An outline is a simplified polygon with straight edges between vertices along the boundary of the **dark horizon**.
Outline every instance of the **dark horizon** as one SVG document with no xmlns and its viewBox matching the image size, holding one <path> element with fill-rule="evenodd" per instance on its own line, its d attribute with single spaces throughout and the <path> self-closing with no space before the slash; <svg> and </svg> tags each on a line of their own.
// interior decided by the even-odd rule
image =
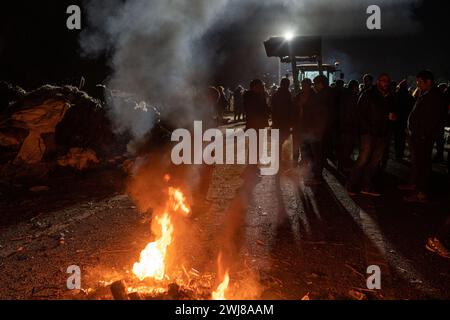
<svg viewBox="0 0 450 320">
<path fill-rule="evenodd" d="M 114 49 L 106 50 L 96 57 L 84 57 L 80 44 L 80 31 L 69 31 L 65 26 L 65 10 L 69 4 L 79 3 L 83 10 L 85 1 L 64 1 L 21 2 L 6 6 L 1 11 L 0 52 L 0 78 L 28 89 L 35 88 L 46 83 L 61 84 L 69 83 L 77 84 L 82 76 L 86 77 L 88 87 L 108 80 L 113 70 L 111 62 L 114 53 Z M 332 33 L 323 32 L 323 53 L 325 62 L 332 63 L 336 60 L 340 60 L 346 81 L 357 78 L 359 81 L 362 74 L 369 72 L 375 74 L 387 71 L 396 80 L 415 75 L 420 69 L 429 69 L 433 71 L 438 81 L 450 81 L 450 65 L 447 60 L 450 55 L 450 44 L 446 40 L 446 13 L 450 12 L 448 1 L 438 1 L 417 1 L 415 9 L 408 3 L 403 4 L 416 25 L 412 32 L 394 33 L 397 26 L 388 19 L 386 29 L 371 32 L 358 29 Z M 264 26 L 264 21 L 273 15 L 279 17 L 287 13 L 285 7 L 273 5 L 257 7 L 242 14 L 230 22 L 220 18 L 201 40 L 203 46 L 207 46 L 210 51 L 208 55 L 211 61 L 209 66 L 210 80 L 211 84 L 230 86 L 239 84 L 247 85 L 249 80 L 270 73 L 277 73 L 278 63 L 276 58 L 266 58 L 262 42 L 270 36 L 271 25 Z M 83 26 L 90 30 L 94 28 L 83 12 Z M 317 27 L 323 31 L 333 30 L 334 26 Z M 361 14 L 361 25 L 367 15 Z M 279 28 L 273 28 L 274 34 L 278 33 Z M 326 19 L 326 11 L 320 19 Z M 345 8 L 336 8 L 339 13 Z M 291 21 L 292 17 L 287 17 L 286 21 Z"/>
</svg>

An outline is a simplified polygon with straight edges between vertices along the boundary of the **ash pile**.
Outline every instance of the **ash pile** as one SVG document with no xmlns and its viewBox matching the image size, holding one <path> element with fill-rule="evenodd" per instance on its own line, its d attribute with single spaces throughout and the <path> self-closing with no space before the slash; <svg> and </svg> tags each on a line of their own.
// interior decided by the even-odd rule
<svg viewBox="0 0 450 320">
<path fill-rule="evenodd" d="M 159 115 L 155 108 L 136 108 L 144 102 L 138 102 L 129 95 L 116 95 L 111 90 L 99 84 L 91 95 L 73 86 L 58 86 L 46 85 L 28 92 L 17 86 L 2 82 L 0 88 L 0 176 L 3 184 L 23 178 L 44 178 L 55 172 L 74 171 L 84 171 L 101 167 L 122 165 L 130 156 L 127 147 L 132 139 L 131 132 L 117 130 L 109 117 L 110 104 L 117 102 L 125 108 L 124 112 L 153 112 L 156 119 Z M 152 133 L 153 140 L 166 141 L 170 138 L 170 132 L 164 128 L 159 120 L 153 129 L 158 134 Z"/>
</svg>

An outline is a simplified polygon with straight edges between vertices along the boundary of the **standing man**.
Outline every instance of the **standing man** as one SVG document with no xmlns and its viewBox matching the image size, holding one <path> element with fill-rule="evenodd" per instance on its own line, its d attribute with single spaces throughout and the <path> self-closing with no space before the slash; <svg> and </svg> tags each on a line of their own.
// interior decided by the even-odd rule
<svg viewBox="0 0 450 320">
<path fill-rule="evenodd" d="M 217 89 L 219 92 L 220 96 L 218 102 L 218 107 L 220 111 L 219 120 L 220 124 L 222 124 L 224 120 L 225 113 L 228 112 L 229 108 L 229 102 L 227 98 L 226 97 L 225 90 L 223 86 L 218 86 Z"/>
<path fill-rule="evenodd" d="M 339 109 L 339 122 L 340 132 L 338 150 L 338 167 L 339 171 L 345 174 L 350 173 L 353 163 L 351 158 L 358 138 L 358 102 L 359 84 L 357 80 L 352 80 L 348 83 L 348 87 L 343 92 L 340 99 Z"/>
<path fill-rule="evenodd" d="M 444 161 L 445 141 L 445 128 L 443 125 L 441 132 L 438 136 L 436 140 L 436 154 L 433 160 L 436 162 L 442 162 Z M 442 94 L 445 95 L 447 89 L 447 85 L 446 83 L 442 83 L 437 86 L 437 87 Z"/>
<path fill-rule="evenodd" d="M 428 202 L 428 187 L 432 169 L 432 153 L 434 144 L 444 125 L 447 112 L 447 106 L 443 95 L 434 84 L 434 76 L 430 71 L 426 70 L 418 73 L 416 77 L 419 94 L 418 98 L 410 115 L 408 121 L 408 126 L 409 140 L 411 148 L 412 171 L 411 180 L 412 184 L 399 187 L 400 189 L 414 191 L 411 195 L 404 198 L 405 201 L 412 202 L 424 203 Z"/>
<path fill-rule="evenodd" d="M 265 89 L 264 84 L 260 79 L 256 79 L 250 82 L 250 89 L 244 93 L 243 100 L 246 117 L 246 126 L 245 130 L 254 129 L 258 132 L 258 130 L 268 127 L 269 113 L 269 108 L 267 102 L 266 93 Z M 260 153 L 259 144 L 259 137 L 257 137 L 258 142 L 257 146 L 258 162 L 259 160 Z M 248 167 L 252 168 L 250 169 L 257 170 L 257 165 L 253 166 L 253 165 Z"/>
<path fill-rule="evenodd" d="M 302 130 L 301 124 L 305 107 L 314 93 L 312 86 L 312 81 L 308 78 L 304 78 L 301 83 L 301 89 L 294 102 L 293 130 L 293 155 L 294 165 L 298 165 L 301 151 L 301 140 Z M 305 164 L 306 162 L 305 156 L 302 152 L 302 159 L 301 164 Z"/>
<path fill-rule="evenodd" d="M 287 78 L 283 78 L 280 83 L 280 86 L 277 90 L 273 95 L 271 99 L 272 119 L 272 128 L 279 129 L 280 135 L 280 140 L 279 144 L 281 149 L 284 143 L 289 137 L 293 122 L 293 101 L 292 96 L 290 90 L 290 80 Z"/>
<path fill-rule="evenodd" d="M 450 85 L 449 85 L 446 90 L 444 94 L 445 104 L 446 102 L 447 108 L 447 113 L 446 122 L 446 126 L 450 126 Z M 450 175 L 450 152 L 448 152 L 447 155 L 447 170 Z"/>
<path fill-rule="evenodd" d="M 365 74 L 363 77 L 363 84 L 361 89 L 360 94 L 363 94 L 366 90 L 370 90 L 374 88 L 373 81 L 374 81 L 374 77 L 370 74 Z"/>
<path fill-rule="evenodd" d="M 233 93 L 234 116 L 235 121 L 245 120 L 244 112 L 243 99 L 243 90 L 242 86 L 239 85 L 235 90 Z"/>
<path fill-rule="evenodd" d="M 250 89 L 244 93 L 243 99 L 244 107 L 246 115 L 246 129 L 254 129 L 256 130 L 263 129 L 268 126 L 269 108 L 266 102 L 266 94 L 263 82 L 259 79 L 254 79 L 250 84 Z"/>
<path fill-rule="evenodd" d="M 398 85 L 394 96 L 395 106 L 398 118 L 394 126 L 394 130 L 395 152 L 397 160 L 402 160 L 404 156 L 406 140 L 406 131 L 408 118 L 411 112 L 414 105 L 415 101 L 411 94 L 409 93 L 408 88 L 407 82 L 404 78 Z"/>
<path fill-rule="evenodd" d="M 362 194 L 372 196 L 380 196 L 381 194 L 374 186 L 373 182 L 375 174 L 381 164 L 389 136 L 390 122 L 395 119 L 393 112 L 393 98 L 390 92 L 390 86 L 391 82 L 389 74 L 383 73 L 378 77 L 376 86 L 363 92 L 358 103 L 358 117 L 359 115 L 361 142 L 359 155 L 351 173 L 347 186 L 348 193 L 353 196 L 360 189 Z"/>
<path fill-rule="evenodd" d="M 301 124 L 302 156 L 310 161 L 312 177 L 304 180 L 306 185 L 320 185 L 323 180 L 322 172 L 325 164 L 326 156 L 326 150 L 328 143 L 331 126 L 334 103 L 334 96 L 330 89 L 327 76 L 319 75 L 314 80 L 314 93 L 306 104 L 303 110 L 303 114 Z"/>
</svg>

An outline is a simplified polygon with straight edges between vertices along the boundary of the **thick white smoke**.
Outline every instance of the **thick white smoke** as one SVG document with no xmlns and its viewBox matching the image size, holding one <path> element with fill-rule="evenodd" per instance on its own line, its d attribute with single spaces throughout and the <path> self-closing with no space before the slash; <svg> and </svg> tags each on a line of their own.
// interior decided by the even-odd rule
<svg viewBox="0 0 450 320">
<path fill-rule="evenodd" d="M 273 19 L 267 19 L 249 28 L 264 30 L 264 37 L 281 33 L 287 28 L 293 28 L 296 33 L 305 34 L 338 35 L 344 33 L 364 33 L 367 6 L 375 3 L 371 0 L 239 0 L 86 0 L 85 7 L 88 14 L 87 20 L 88 28 L 82 33 L 80 41 L 83 52 L 88 55 L 93 55 L 106 52 L 110 55 L 110 65 L 113 71 L 108 85 L 112 88 L 134 93 L 155 106 L 173 110 L 185 109 L 188 114 L 193 114 L 198 109 L 194 100 L 194 87 L 208 87 L 213 66 L 211 52 L 215 49 L 208 46 L 201 38 L 207 33 L 211 34 L 218 25 L 223 26 L 256 13 L 263 8 L 270 11 L 264 14 L 271 17 L 270 10 L 275 7 L 286 9 L 274 12 Z M 395 33 L 401 33 L 411 29 L 408 6 L 414 4 L 414 0 L 383 1 L 377 0 L 383 11 L 383 26 Z M 154 119 L 138 113 L 123 112 L 123 107 L 118 104 L 114 106 L 113 115 L 122 128 L 129 128 L 138 136 L 152 127 Z M 176 113 L 181 119 L 172 118 L 172 120 L 187 120 L 186 116 Z M 256 39 L 255 44 L 262 48 L 261 39 Z M 242 32 L 246 32 L 247 25 L 243 24 Z"/>
<path fill-rule="evenodd" d="M 197 83 L 208 83 L 207 63 L 199 58 L 201 54 L 201 48 L 196 47 L 201 37 L 213 21 L 218 12 L 223 8 L 227 0 L 165 1 L 134 0 L 126 1 L 95 0 L 87 3 L 88 20 L 90 27 L 81 37 L 81 46 L 86 54 L 97 54 L 107 50 L 111 53 L 111 66 L 113 73 L 108 84 L 111 88 L 133 93 L 156 107 L 177 110 L 181 108 L 195 108 L 194 88 Z M 152 113 L 124 112 L 121 104 L 116 102 L 113 111 L 116 122 L 123 128 L 128 128 L 137 136 L 146 132 L 153 124 Z"/>
</svg>

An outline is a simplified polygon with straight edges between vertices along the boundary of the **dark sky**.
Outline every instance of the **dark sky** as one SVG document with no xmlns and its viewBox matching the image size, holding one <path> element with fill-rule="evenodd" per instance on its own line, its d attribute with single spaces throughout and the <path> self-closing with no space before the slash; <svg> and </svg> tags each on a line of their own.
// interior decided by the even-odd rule
<svg viewBox="0 0 450 320">
<path fill-rule="evenodd" d="M 91 85 L 107 78 L 110 71 L 108 64 L 111 52 L 107 52 L 94 59 L 81 58 L 77 31 L 70 31 L 65 27 L 67 16 L 65 12 L 68 5 L 83 2 L 70 0 L 40 1 L 28 1 L 18 0 L 6 5 L 6 1 L 1 1 L 0 20 L 0 80 L 8 80 L 29 89 L 47 83 L 77 83 L 81 75 L 85 75 Z M 340 59 L 347 79 L 356 77 L 365 72 L 377 73 L 386 71 L 392 74 L 393 78 L 405 77 L 416 73 L 419 69 L 428 68 L 434 71 L 438 78 L 450 79 L 450 43 L 448 35 L 448 15 L 450 15 L 450 0 L 418 1 L 415 7 L 404 7 L 415 26 L 412 32 L 395 33 L 395 26 L 378 32 L 338 32 L 324 35 L 323 45 L 325 59 L 332 63 L 336 59 Z M 274 70 L 275 61 L 265 57 L 262 42 L 270 32 L 271 23 L 265 23 L 275 16 L 279 19 L 289 15 L 285 8 L 274 6 L 258 6 L 253 3 L 248 6 L 234 20 L 219 19 L 203 39 L 213 54 L 214 58 L 213 78 L 216 82 L 233 85 Z M 317 21 L 327 21 L 327 11 L 317 13 Z M 341 14 L 345 14 L 345 8 L 334 8 Z M 364 23 L 364 15 L 358 18 Z"/>
</svg>

